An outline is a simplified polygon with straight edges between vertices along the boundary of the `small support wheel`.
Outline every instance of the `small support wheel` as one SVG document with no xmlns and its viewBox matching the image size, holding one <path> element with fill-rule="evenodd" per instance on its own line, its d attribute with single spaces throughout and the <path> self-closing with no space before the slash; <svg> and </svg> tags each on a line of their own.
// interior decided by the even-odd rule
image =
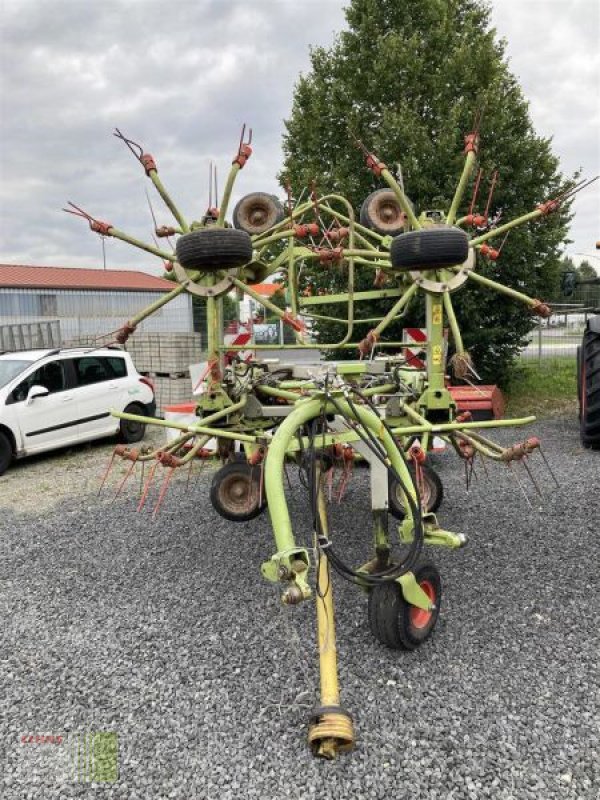
<svg viewBox="0 0 600 800">
<path fill-rule="evenodd" d="M 469 252 L 469 241 L 467 235 L 463 230 L 450 226 L 440 225 L 434 227 L 412 231 L 401 236 L 396 237 L 392 243 L 390 251 L 390 257 L 393 269 L 408 271 L 416 269 L 428 269 L 448 267 L 463 264 L 467 259 Z"/>
<path fill-rule="evenodd" d="M 407 222 L 406 215 L 403 211 L 394 192 L 389 189 L 379 189 L 369 195 L 364 201 L 360 210 L 360 223 L 383 236 L 397 236 L 405 232 Z"/>
<path fill-rule="evenodd" d="M 255 518 L 265 510 L 267 504 L 264 486 L 261 493 L 260 478 L 261 468 L 252 466 L 245 461 L 234 461 L 224 465 L 214 476 L 210 491 L 210 499 L 214 508 L 223 518 L 236 522 L 243 522 Z"/>
<path fill-rule="evenodd" d="M 179 264 L 185 269 L 201 270 L 211 273 L 234 268 L 238 268 L 251 261 L 253 250 L 250 236 L 244 231 L 227 228 L 208 227 L 192 231 L 180 236 L 176 243 L 176 254 Z"/>
<path fill-rule="evenodd" d="M 443 485 L 438 474 L 429 464 L 425 463 L 421 467 L 423 479 L 421 490 L 421 502 L 425 512 L 437 512 L 442 502 L 444 494 Z M 389 492 L 388 501 L 390 513 L 397 519 L 404 520 L 405 512 L 403 501 L 403 492 L 397 480 L 390 474 L 389 483 Z M 416 480 L 414 464 L 409 464 L 408 468 L 413 480 L 413 484 L 416 484 Z"/>
<path fill-rule="evenodd" d="M 282 221 L 285 216 L 284 209 L 276 196 L 260 192 L 256 192 L 247 195 L 238 202 L 233 211 L 232 218 L 234 227 L 251 235 L 261 234 Z"/>
<path fill-rule="evenodd" d="M 438 569 L 430 562 L 424 562 L 414 570 L 415 579 L 431 601 L 433 608 L 428 611 L 409 604 L 404 598 L 400 584 L 394 580 L 376 585 L 370 592 L 368 603 L 369 624 L 373 636 L 381 643 L 392 649 L 414 650 L 429 638 L 438 620 L 442 595 L 442 584 Z"/>
</svg>

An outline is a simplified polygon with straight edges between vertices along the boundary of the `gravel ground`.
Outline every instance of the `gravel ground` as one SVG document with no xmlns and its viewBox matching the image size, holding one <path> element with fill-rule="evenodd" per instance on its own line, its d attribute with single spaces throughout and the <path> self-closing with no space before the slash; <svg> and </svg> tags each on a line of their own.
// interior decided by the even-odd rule
<svg viewBox="0 0 600 800">
<path fill-rule="evenodd" d="M 4 763 L 0 783 L 1 798 L 184 798 L 273 800 L 327 798 L 551 799 L 600 797 L 600 636 L 593 610 L 600 602 L 600 454 L 581 450 L 574 421 L 549 420 L 534 426 L 564 487 L 556 491 L 538 455 L 532 460 L 547 496 L 529 509 L 505 471 L 496 465 L 466 494 L 460 464 L 449 454 L 436 461 L 447 491 L 439 521 L 470 536 L 470 546 L 456 553 L 434 552 L 445 587 L 442 613 L 433 638 L 415 653 L 391 652 L 373 640 L 368 630 L 365 595 L 335 578 L 342 700 L 355 717 L 357 749 L 332 763 L 312 759 L 305 742 L 308 712 L 318 701 L 312 605 L 281 609 L 277 592 L 259 577 L 260 562 L 274 551 L 267 516 L 236 527 L 218 517 L 206 499 L 210 467 L 188 485 L 176 481 L 164 510 L 155 522 L 148 511 L 136 514 L 134 495 L 98 498 L 89 490 L 102 465 L 78 468 L 90 454 L 105 457 L 106 445 L 37 460 L 0 479 L 3 501 L 0 541 L 0 610 L 5 621 L 0 652 L 0 749 Z M 73 735 L 87 731 L 118 731 L 120 775 L 117 783 L 97 785 L 60 779 L 52 744 L 21 744 L 22 734 Z M 367 472 L 357 469 L 347 501 L 333 513 L 332 529 L 340 547 L 355 564 L 365 556 L 369 533 Z M 49 476 L 49 496 L 62 481 L 62 458 L 71 494 L 60 488 L 58 504 L 27 502 L 18 489 L 36 469 Z M 294 477 L 290 500 L 300 539 L 306 535 L 306 500 Z"/>
</svg>

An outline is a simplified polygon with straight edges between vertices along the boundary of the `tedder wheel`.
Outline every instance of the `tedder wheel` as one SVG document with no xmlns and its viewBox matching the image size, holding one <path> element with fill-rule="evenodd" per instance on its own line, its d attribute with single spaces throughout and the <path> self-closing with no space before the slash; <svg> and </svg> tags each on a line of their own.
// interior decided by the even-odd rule
<svg viewBox="0 0 600 800">
<path fill-rule="evenodd" d="M 9 467 L 13 458 L 13 451 L 11 443 L 6 435 L 0 432 L 0 475 L 4 473 Z"/>
<path fill-rule="evenodd" d="M 405 232 L 406 217 L 393 191 L 389 189 L 380 189 L 367 196 L 360 209 L 360 224 L 384 236 L 396 236 Z"/>
<path fill-rule="evenodd" d="M 206 271 L 215 271 L 243 266 L 252 259 L 252 243 L 249 235 L 244 231 L 227 228 L 207 227 L 181 235 L 176 242 L 176 254 L 178 262 L 184 269 L 200 269 Z"/>
<path fill-rule="evenodd" d="M 263 512 L 266 507 L 266 497 L 263 489 L 261 498 L 260 479 L 260 467 L 253 467 L 246 462 L 236 461 L 225 464 L 215 475 L 211 484 L 210 495 L 211 503 L 219 515 L 231 521 L 240 522 L 251 520 Z"/>
<path fill-rule="evenodd" d="M 119 440 L 124 443 L 129 444 L 141 441 L 145 435 L 146 427 L 145 423 L 129 420 L 121 419 L 119 427 Z M 139 404 L 130 404 L 124 409 L 125 413 L 141 415 L 144 415 L 145 411 Z"/>
<path fill-rule="evenodd" d="M 422 495 L 421 499 L 423 507 L 426 512 L 433 512 L 437 511 L 441 504 L 443 499 L 443 486 L 440 478 L 436 471 L 426 463 L 421 466 L 423 476 Z M 405 515 L 403 500 L 403 493 L 399 483 L 391 474 L 389 480 L 389 511 L 396 519 L 403 519 Z M 416 481 L 414 464 L 409 464 L 409 471 L 415 483 Z"/>
<path fill-rule="evenodd" d="M 236 205 L 233 211 L 232 218 L 234 227 L 251 235 L 261 234 L 284 219 L 284 208 L 275 195 L 258 192 L 245 195 Z"/>
<path fill-rule="evenodd" d="M 585 331 L 578 360 L 580 367 L 580 375 L 578 380 L 580 396 L 580 426 L 581 440 L 584 447 L 595 449 L 600 449 L 600 317 L 594 317 L 589 322 Z"/>
<path fill-rule="evenodd" d="M 424 642 L 431 634 L 438 620 L 442 594 L 441 578 L 437 569 L 430 561 L 418 566 L 414 571 L 416 581 L 428 596 L 435 608 L 428 611 L 413 606 L 404 599 L 400 585 L 395 581 L 384 582 L 373 587 L 369 594 L 368 607 L 370 629 L 375 638 L 383 644 L 393 649 L 413 650 Z"/>
<path fill-rule="evenodd" d="M 458 228 L 449 226 L 437 226 L 413 231 L 397 237 L 393 240 L 390 251 L 390 257 L 393 268 L 401 270 L 412 270 L 448 267 L 461 264 L 467 259 L 469 251 L 467 234 Z"/>
</svg>

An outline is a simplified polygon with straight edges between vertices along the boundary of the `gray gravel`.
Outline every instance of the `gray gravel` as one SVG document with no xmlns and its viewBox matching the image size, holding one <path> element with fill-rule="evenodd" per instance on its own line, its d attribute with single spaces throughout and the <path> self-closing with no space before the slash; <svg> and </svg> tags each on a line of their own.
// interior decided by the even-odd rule
<svg viewBox="0 0 600 800">
<path fill-rule="evenodd" d="M 201 798 L 212 799 L 361 798 L 519 799 L 596 798 L 600 796 L 600 638 L 596 613 L 600 599 L 600 454 L 581 450 L 574 421 L 550 420 L 534 426 L 556 471 L 562 474 L 564 489 L 556 492 L 538 456 L 534 460 L 548 496 L 530 511 L 505 471 L 496 466 L 466 494 L 460 464 L 450 455 L 437 459 L 447 494 L 439 519 L 447 528 L 470 534 L 470 547 L 455 553 L 434 552 L 446 589 L 441 617 L 432 640 L 412 654 L 389 651 L 375 642 L 368 631 L 365 595 L 336 578 L 340 668 L 344 704 L 354 714 L 358 741 L 355 751 L 332 763 L 313 760 L 305 743 L 308 711 L 317 701 L 317 665 L 311 604 L 290 610 L 279 607 L 277 592 L 259 577 L 259 563 L 273 552 L 268 516 L 236 527 L 219 518 L 207 501 L 208 469 L 189 488 L 182 479 L 174 485 L 165 509 L 154 523 L 147 511 L 137 514 L 133 494 L 113 500 L 84 494 L 42 514 L 3 510 L 0 520 L 0 610 L 4 621 L 0 653 L 0 751 L 5 765 L 0 778 L 1 798 Z M 32 760 L 35 746 L 20 744 L 23 733 L 72 734 L 97 730 L 119 731 L 120 780 L 100 786 L 65 781 Z M 369 547 L 367 471 L 357 469 L 349 498 L 333 515 L 333 533 L 351 561 L 360 562 Z M 306 501 L 294 477 L 291 503 L 301 539 L 306 532 Z"/>
</svg>

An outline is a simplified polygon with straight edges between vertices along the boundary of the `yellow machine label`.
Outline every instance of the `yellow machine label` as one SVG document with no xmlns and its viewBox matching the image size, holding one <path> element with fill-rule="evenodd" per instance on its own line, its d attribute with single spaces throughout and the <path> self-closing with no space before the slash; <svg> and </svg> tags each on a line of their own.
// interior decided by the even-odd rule
<svg viewBox="0 0 600 800">
<path fill-rule="evenodd" d="M 432 323 L 435 325 L 442 325 L 442 305 L 435 305 L 432 310 Z"/>
<path fill-rule="evenodd" d="M 439 344 L 432 347 L 432 359 L 433 365 L 439 366 L 442 362 L 442 348 Z"/>
</svg>

